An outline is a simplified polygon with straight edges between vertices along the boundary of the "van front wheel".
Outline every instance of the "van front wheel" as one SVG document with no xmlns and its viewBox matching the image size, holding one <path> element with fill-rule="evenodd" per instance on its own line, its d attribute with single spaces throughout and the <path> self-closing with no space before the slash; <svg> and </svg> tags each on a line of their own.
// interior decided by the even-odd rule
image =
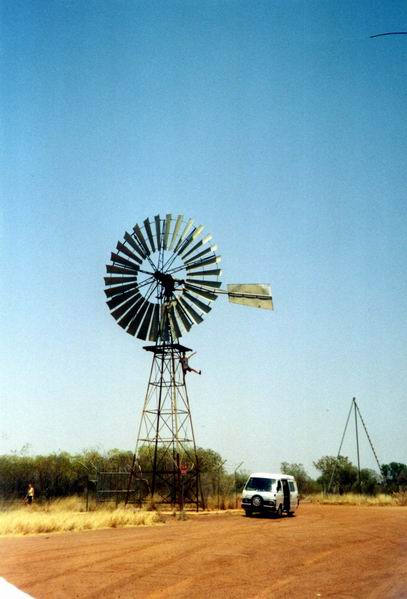
<svg viewBox="0 0 407 599">
<path fill-rule="evenodd" d="M 277 510 L 276 515 L 277 518 L 281 518 L 282 516 L 282 505 L 280 504 Z"/>
</svg>

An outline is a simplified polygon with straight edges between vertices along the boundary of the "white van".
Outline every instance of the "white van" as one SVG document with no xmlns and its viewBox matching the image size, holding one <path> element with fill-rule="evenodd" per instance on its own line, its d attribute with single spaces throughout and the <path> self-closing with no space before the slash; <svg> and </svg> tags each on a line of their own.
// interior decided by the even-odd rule
<svg viewBox="0 0 407 599">
<path fill-rule="evenodd" d="M 244 487 L 242 494 L 241 506 L 245 511 L 246 516 L 250 516 L 254 512 L 272 513 L 280 517 L 285 513 L 290 516 L 293 516 L 299 505 L 299 498 L 297 485 L 294 476 L 281 473 L 272 473 L 258 472 L 251 474 Z"/>
</svg>

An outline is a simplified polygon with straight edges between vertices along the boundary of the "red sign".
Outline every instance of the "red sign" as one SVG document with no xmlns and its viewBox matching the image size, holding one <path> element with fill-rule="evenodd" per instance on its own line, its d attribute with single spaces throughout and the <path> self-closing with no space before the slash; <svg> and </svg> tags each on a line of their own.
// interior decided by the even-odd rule
<svg viewBox="0 0 407 599">
<path fill-rule="evenodd" d="M 180 466 L 180 470 L 181 476 L 185 476 L 187 474 L 188 470 L 188 466 L 183 464 Z"/>
</svg>

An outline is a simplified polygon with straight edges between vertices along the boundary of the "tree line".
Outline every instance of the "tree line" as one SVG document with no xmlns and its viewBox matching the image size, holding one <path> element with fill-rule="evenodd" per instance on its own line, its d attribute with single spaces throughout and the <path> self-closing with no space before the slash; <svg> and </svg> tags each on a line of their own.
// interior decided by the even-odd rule
<svg viewBox="0 0 407 599">
<path fill-rule="evenodd" d="M 133 452 L 113 449 L 104 453 L 93 449 L 75 455 L 65 452 L 33 456 L 15 453 L 0 456 L 0 498 L 5 499 L 21 498 L 25 496 L 28 484 L 33 483 L 36 490 L 36 495 L 45 499 L 61 497 L 83 493 L 99 472 L 130 472 L 133 461 Z M 393 492 L 407 487 L 407 467 L 404 463 L 393 462 L 382 465 L 380 474 L 371 469 L 361 469 L 359 477 L 358 470 L 346 456 L 324 456 L 313 463 L 320 475 L 315 479 L 309 476 L 302 464 L 282 462 L 280 470 L 296 477 L 301 495 L 319 492 L 334 492 L 338 493 L 357 492 L 372 494 L 379 492 Z M 250 473 L 239 470 L 233 474 L 226 472 L 225 461 L 215 450 L 199 448 L 197 450 L 202 482 L 206 496 L 225 496 L 240 492 Z"/>
</svg>

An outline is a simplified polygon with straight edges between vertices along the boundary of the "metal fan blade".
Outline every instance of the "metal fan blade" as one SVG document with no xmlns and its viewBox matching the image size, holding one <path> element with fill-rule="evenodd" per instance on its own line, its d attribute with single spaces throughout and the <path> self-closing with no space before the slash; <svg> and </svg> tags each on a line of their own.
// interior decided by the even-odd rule
<svg viewBox="0 0 407 599">
<path fill-rule="evenodd" d="M 135 289 L 116 296 L 107 302 L 107 304 L 111 310 L 116 307 L 118 306 L 131 297 L 137 294 L 139 290 Z"/>
<path fill-rule="evenodd" d="M 144 250 L 136 240 L 127 232 L 125 232 L 124 237 L 124 238 L 131 246 L 143 259 L 146 258 L 146 254 Z"/>
<path fill-rule="evenodd" d="M 199 260 L 196 262 L 190 263 L 186 266 L 186 270 L 189 271 L 193 269 L 201 267 L 208 266 L 212 264 L 217 264 L 221 261 L 221 257 L 219 256 L 213 256 L 207 259 Z"/>
<path fill-rule="evenodd" d="M 170 245 L 169 250 L 172 250 L 176 241 L 179 231 L 182 222 L 183 216 L 184 215 L 178 215 L 173 233 Z"/>
<path fill-rule="evenodd" d="M 204 298 L 210 301 L 212 301 L 216 300 L 218 296 L 213 292 L 197 287 L 195 285 L 188 283 L 187 282 L 184 286 L 186 290 L 187 288 L 192 293 Z"/>
<path fill-rule="evenodd" d="M 116 285 L 131 282 L 137 281 L 137 276 L 125 276 L 121 277 L 104 277 L 105 284 L 108 285 Z"/>
<path fill-rule="evenodd" d="M 131 298 L 112 312 L 113 317 L 118 320 L 121 327 L 125 329 L 131 320 L 136 314 L 141 304 L 143 303 L 144 299 L 140 294 L 137 294 Z"/>
<path fill-rule="evenodd" d="M 194 320 L 196 324 L 200 324 L 203 320 L 203 319 L 189 303 L 185 300 L 183 296 L 182 295 L 179 299 L 179 300 L 181 304 L 192 318 Z"/>
<path fill-rule="evenodd" d="M 127 329 L 128 333 L 134 336 L 135 335 L 140 324 L 144 317 L 150 303 L 146 300 L 141 304 L 139 309 L 136 315 L 131 321 Z"/>
<path fill-rule="evenodd" d="M 112 265 L 108 264 L 110 265 L 106 265 L 106 269 L 107 273 L 112 274 L 122 274 L 127 275 L 133 273 L 137 273 L 139 269 L 139 267 L 135 265 L 134 268 L 130 269 L 131 268 L 125 268 Z"/>
<path fill-rule="evenodd" d="M 148 238 L 149 239 L 152 251 L 155 252 L 155 247 L 154 240 L 150 224 L 148 218 L 143 221 Z"/>
<path fill-rule="evenodd" d="M 190 283 L 194 285 L 204 286 L 205 287 L 220 288 L 222 283 L 220 282 L 222 281 L 216 281 L 196 280 L 188 278 L 186 278 L 187 283 Z"/>
<path fill-rule="evenodd" d="M 134 232 L 141 244 L 145 251 L 147 255 L 150 255 L 150 251 L 144 237 L 142 232 L 138 224 L 136 224 L 133 228 Z"/>
<path fill-rule="evenodd" d="M 138 271 L 138 265 L 117 254 L 112 252 L 111 254 L 111 258 L 112 262 L 121 264 L 122 265 L 126 266 L 129 268 L 133 269 L 137 268 Z"/>
<path fill-rule="evenodd" d="M 175 309 L 181 321 L 184 328 L 187 332 L 191 329 L 193 323 L 192 322 L 188 315 L 185 311 L 183 307 L 180 303 L 178 299 L 177 298 L 177 302 L 175 306 Z"/>
<path fill-rule="evenodd" d="M 182 243 L 186 238 L 193 224 L 193 219 L 189 219 L 185 226 L 183 231 L 175 247 L 174 252 L 175 253 L 177 253 L 179 248 Z"/>
<path fill-rule="evenodd" d="M 185 258 L 196 250 L 203 245 L 207 244 L 206 243 L 212 239 L 212 235 L 209 234 L 197 243 L 190 249 L 185 253 L 184 252 L 184 251 L 181 253 L 183 258 Z"/>
<path fill-rule="evenodd" d="M 109 287 L 109 288 L 104 290 L 106 297 L 112 297 L 116 295 L 122 294 L 132 289 L 138 289 L 138 283 L 136 282 L 135 282 L 127 284 L 113 287 Z"/>
<path fill-rule="evenodd" d="M 125 254 L 132 260 L 140 265 L 142 262 L 142 260 L 132 252 L 129 248 L 119 241 L 116 246 L 117 250 L 118 250 Z"/>
<path fill-rule="evenodd" d="M 186 298 L 197 306 L 198 308 L 207 313 L 211 311 L 211 306 L 207 304 L 206 304 L 191 294 L 187 292 L 184 292 L 184 297 Z"/>
<path fill-rule="evenodd" d="M 192 256 L 186 260 L 184 258 L 184 263 L 187 264 L 191 263 L 205 255 L 214 251 L 212 247 L 209 247 L 205 249 L 197 254 L 193 256 Z"/>
<path fill-rule="evenodd" d="M 149 302 L 148 308 L 142 323 L 139 330 L 137 334 L 137 337 L 143 340 L 147 338 L 148 331 L 150 326 L 153 314 L 154 307 L 153 303 Z"/>
<path fill-rule="evenodd" d="M 159 215 L 157 215 L 153 218 L 155 219 L 156 237 L 157 244 L 158 250 L 161 250 L 161 220 Z"/>
<path fill-rule="evenodd" d="M 182 333 L 175 315 L 175 311 L 173 307 L 171 307 L 168 312 L 170 324 L 172 331 L 173 337 L 177 338 L 178 340 L 181 336 L 182 338 Z"/>
<path fill-rule="evenodd" d="M 181 244 L 178 249 L 178 250 L 177 254 L 182 255 L 185 251 L 196 238 L 202 231 L 203 230 L 203 226 L 201 225 L 197 227 L 189 234 L 189 235 Z"/>
<path fill-rule="evenodd" d="M 227 290 L 228 298 L 231 303 L 235 303 L 253 307 L 273 310 L 273 305 L 271 293 L 271 288 L 269 285 L 261 284 L 227 284 Z"/>
<path fill-rule="evenodd" d="M 167 214 L 166 217 L 164 229 L 164 236 L 163 247 L 166 251 L 167 249 L 168 239 L 169 237 L 171 224 L 172 216 L 171 214 Z"/>
<path fill-rule="evenodd" d="M 149 336 L 149 341 L 155 342 L 157 340 L 158 336 L 159 326 L 159 322 L 160 318 L 159 313 L 160 308 L 159 304 L 155 304 Z"/>
<path fill-rule="evenodd" d="M 202 270 L 204 271 L 191 272 L 190 271 L 189 276 L 221 276 L 223 271 L 220 269 L 214 269 L 212 270 L 206 270 L 208 271 Z"/>
</svg>

